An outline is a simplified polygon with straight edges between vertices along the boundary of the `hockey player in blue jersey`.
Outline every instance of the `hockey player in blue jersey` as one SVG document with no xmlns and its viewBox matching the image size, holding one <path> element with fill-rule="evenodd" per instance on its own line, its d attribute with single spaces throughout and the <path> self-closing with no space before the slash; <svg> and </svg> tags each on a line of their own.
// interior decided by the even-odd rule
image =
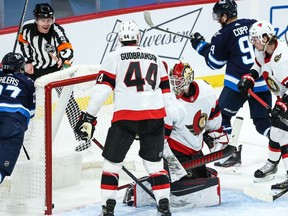
<svg viewBox="0 0 288 216">
<path fill-rule="evenodd" d="M 226 65 L 226 68 L 224 80 L 224 86 L 219 98 L 219 103 L 223 119 L 222 124 L 227 132 L 231 134 L 231 125 L 230 120 L 236 114 L 246 101 L 248 101 L 250 109 L 250 114 L 257 131 L 264 136 L 268 136 L 271 124 L 267 110 L 255 100 L 244 95 L 239 92 L 237 86 L 239 81 L 250 69 L 253 64 L 255 56 L 253 46 L 248 40 L 250 26 L 257 21 L 256 20 L 250 19 L 237 19 L 237 3 L 233 0 L 220 0 L 213 6 L 213 18 L 220 23 L 222 28 L 213 36 L 210 43 L 206 42 L 203 36 L 197 32 L 193 34 L 191 41 L 192 46 L 198 53 L 204 57 L 207 65 L 212 69 L 216 70 L 221 68 Z M 256 80 L 254 90 L 256 94 L 271 106 L 272 100 L 271 94 L 268 90 L 262 76 Z M 237 164 L 241 164 L 241 149 L 239 145 L 239 150 L 237 151 L 230 157 L 215 163 L 214 166 L 229 167 Z"/>
<path fill-rule="evenodd" d="M 35 110 L 35 93 L 34 82 L 23 73 L 24 65 L 25 61 L 23 56 L 21 54 L 12 52 L 5 55 L 2 60 L 2 70 L 0 73 L 0 182 L 1 184 L 6 176 L 10 176 L 15 166 L 23 144 L 24 134 L 28 127 L 30 119 L 34 116 Z"/>
</svg>

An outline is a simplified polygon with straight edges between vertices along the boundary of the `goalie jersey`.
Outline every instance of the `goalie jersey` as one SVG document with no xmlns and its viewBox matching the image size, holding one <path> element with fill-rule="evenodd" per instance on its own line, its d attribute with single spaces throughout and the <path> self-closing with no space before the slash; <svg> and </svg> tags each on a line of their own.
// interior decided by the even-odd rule
<svg viewBox="0 0 288 216">
<path fill-rule="evenodd" d="M 219 69 L 226 65 L 226 68 L 224 80 L 224 86 L 225 86 L 238 92 L 237 84 L 240 80 L 243 75 L 248 73 L 253 64 L 255 58 L 253 45 L 249 42 L 248 37 L 249 33 L 249 29 L 252 24 L 256 22 L 256 20 L 250 19 L 238 19 L 238 20 L 228 24 L 215 33 L 211 40 L 211 44 L 210 48 L 209 53 L 203 53 L 207 64 L 211 69 Z M 262 77 L 256 80 L 254 91 L 259 92 L 268 91 L 266 84 Z"/>
<path fill-rule="evenodd" d="M 172 105 L 167 108 L 167 115 L 165 118 L 165 137 L 167 140 L 171 149 L 173 149 L 186 155 L 193 155 L 195 151 L 200 151 L 203 146 L 203 136 L 204 130 L 210 131 L 213 130 L 217 130 L 221 128 L 222 118 L 218 104 L 217 97 L 211 85 L 202 80 L 194 80 L 189 86 L 193 85 L 195 89 L 195 94 L 188 98 L 183 95 L 181 98 L 172 97 Z"/>
</svg>

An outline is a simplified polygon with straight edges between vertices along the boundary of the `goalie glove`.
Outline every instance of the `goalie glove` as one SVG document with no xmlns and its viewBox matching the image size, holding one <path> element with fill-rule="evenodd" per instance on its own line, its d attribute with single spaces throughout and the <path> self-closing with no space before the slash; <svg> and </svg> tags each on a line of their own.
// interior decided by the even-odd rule
<svg viewBox="0 0 288 216">
<path fill-rule="evenodd" d="M 203 139 L 204 141 L 207 145 L 211 152 L 219 151 L 220 150 L 225 148 L 229 142 L 229 141 L 228 137 L 227 132 L 224 131 L 222 127 L 220 129 L 211 131 L 208 131 L 203 134 Z"/>
<path fill-rule="evenodd" d="M 79 119 L 74 129 L 77 134 L 82 140 L 86 140 L 86 141 L 91 139 L 95 130 L 95 127 L 97 123 L 96 117 L 93 116 L 89 114 L 82 111 L 81 112 L 81 116 L 80 114 Z"/>
</svg>

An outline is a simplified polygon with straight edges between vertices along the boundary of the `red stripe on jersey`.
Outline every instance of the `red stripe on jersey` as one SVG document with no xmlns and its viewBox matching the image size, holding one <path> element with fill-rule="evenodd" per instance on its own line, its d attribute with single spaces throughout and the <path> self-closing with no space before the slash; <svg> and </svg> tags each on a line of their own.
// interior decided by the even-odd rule
<svg viewBox="0 0 288 216">
<path fill-rule="evenodd" d="M 194 155 L 198 152 L 194 150 L 190 148 L 189 148 L 177 141 L 170 138 L 170 139 L 167 140 L 171 149 L 173 149 L 183 154 L 191 156 L 192 155 Z"/>
<path fill-rule="evenodd" d="M 117 190 L 118 186 L 112 185 L 101 184 L 101 189 L 110 190 Z"/>
<path fill-rule="evenodd" d="M 170 188 L 170 184 L 168 183 L 169 184 L 165 184 L 154 186 L 152 186 L 152 190 L 154 191 L 155 190 L 160 190 Z"/>
<path fill-rule="evenodd" d="M 288 158 L 288 153 L 282 155 L 282 159 Z"/>
<path fill-rule="evenodd" d="M 163 89 L 162 91 L 163 95 L 165 93 L 170 93 L 171 92 L 170 88 L 166 88 L 168 89 Z"/>
<path fill-rule="evenodd" d="M 282 80 L 281 84 L 285 86 L 287 89 L 288 87 L 288 77 L 286 77 L 286 78 Z"/>
<path fill-rule="evenodd" d="M 168 172 L 165 170 L 161 170 L 163 171 L 160 171 L 156 173 L 151 174 L 150 177 L 150 178 L 154 178 L 159 176 L 168 175 Z"/>
<path fill-rule="evenodd" d="M 102 70 L 100 70 L 99 73 L 98 77 L 100 74 L 105 74 L 107 76 L 113 79 L 116 79 L 116 75 L 114 74 L 112 74 L 106 71 Z"/>
<path fill-rule="evenodd" d="M 275 152 L 280 152 L 280 149 L 276 149 L 269 146 L 270 147 L 268 147 L 270 151 Z"/>
<path fill-rule="evenodd" d="M 160 109 L 154 110 L 137 110 L 139 111 L 133 110 L 124 110 L 116 111 L 114 112 L 112 122 L 115 122 L 121 120 L 131 120 L 135 121 L 139 120 L 156 119 L 161 119 L 165 117 L 166 115 L 165 107 Z"/>
</svg>

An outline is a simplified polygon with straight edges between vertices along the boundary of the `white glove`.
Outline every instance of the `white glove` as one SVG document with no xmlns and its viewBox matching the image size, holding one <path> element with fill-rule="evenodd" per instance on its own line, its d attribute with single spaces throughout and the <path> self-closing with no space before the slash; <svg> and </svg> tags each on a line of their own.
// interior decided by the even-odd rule
<svg viewBox="0 0 288 216">
<path fill-rule="evenodd" d="M 219 151 L 219 150 L 223 149 L 228 145 L 229 141 L 228 137 L 227 132 L 225 132 L 221 127 L 220 129 L 206 132 L 203 135 L 203 139 L 204 141 L 208 146 L 211 152 Z"/>
</svg>

